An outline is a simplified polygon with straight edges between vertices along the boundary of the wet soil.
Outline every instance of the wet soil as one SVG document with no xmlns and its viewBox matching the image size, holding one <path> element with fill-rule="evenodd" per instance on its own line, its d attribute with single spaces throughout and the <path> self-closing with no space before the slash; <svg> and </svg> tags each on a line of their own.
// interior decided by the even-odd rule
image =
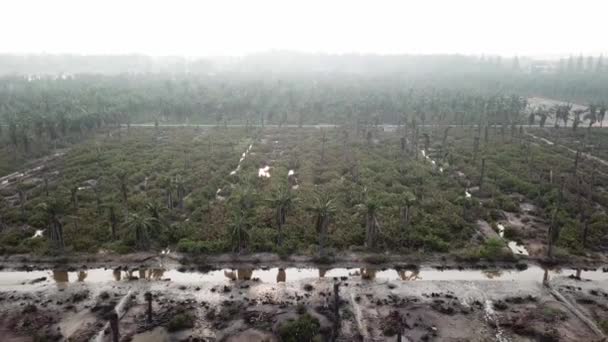
<svg viewBox="0 0 608 342">
<path fill-rule="evenodd" d="M 337 332 L 338 341 L 375 341 L 396 340 L 397 330 L 410 341 L 535 341 L 540 336 L 556 337 L 561 341 L 593 341 L 596 337 L 584 324 L 552 297 L 543 283 L 542 269 L 533 266 L 524 271 L 508 270 L 467 270 L 351 268 L 315 269 L 242 268 L 200 272 L 138 268 L 134 266 L 125 270 L 99 269 L 72 272 L 52 270 L 30 272 L 36 281 L 5 281 L 0 286 L 0 329 L 10 341 L 32 341 L 35 334 L 54 340 L 69 339 L 73 341 L 110 341 L 110 331 L 107 324 L 107 313 L 118 307 L 121 340 L 150 341 L 214 340 L 219 341 L 277 341 L 280 326 L 307 313 L 319 321 L 319 334 L 328 338 Z M 549 282 L 569 296 L 578 296 L 569 292 L 573 282 L 599 292 L 579 291 L 596 299 L 588 314 L 601 320 L 604 293 L 599 290 L 608 280 L 608 273 L 601 270 L 579 272 L 568 270 L 548 272 Z M 152 294 L 152 321 L 147 321 L 146 292 Z M 0 272 L 0 278 L 10 277 L 15 280 L 27 271 L 16 273 Z M 190 324 L 177 325 L 175 317 L 191 317 Z M 334 286 L 339 283 L 339 301 L 334 300 Z M 335 320 L 337 302 L 339 323 Z M 38 272 L 47 273 L 43 281 Z M 587 297 L 572 297 L 575 302 Z"/>
</svg>

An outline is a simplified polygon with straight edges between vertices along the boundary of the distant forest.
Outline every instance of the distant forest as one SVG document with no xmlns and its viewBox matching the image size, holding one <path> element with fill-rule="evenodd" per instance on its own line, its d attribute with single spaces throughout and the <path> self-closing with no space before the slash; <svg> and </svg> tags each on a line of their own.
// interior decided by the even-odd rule
<svg viewBox="0 0 608 342">
<path fill-rule="evenodd" d="M 310 124 L 327 123 L 344 125 L 388 123 L 392 124 L 418 122 L 424 124 L 436 123 L 453 124 L 475 123 L 512 125 L 527 122 L 527 117 L 521 113 L 522 100 L 530 96 L 541 96 L 585 104 L 605 104 L 608 100 L 608 73 L 602 58 L 574 57 L 550 64 L 522 58 L 472 57 L 453 55 L 418 56 L 314 55 L 283 52 L 254 55 L 240 58 L 195 59 L 136 56 L 58 56 L 48 55 L 22 56 L 0 55 L 0 110 L 0 122 L 13 130 L 12 140 L 19 139 L 14 132 L 27 131 L 36 136 L 64 134 L 69 130 L 81 132 L 101 125 L 162 122 L 175 123 L 238 124 Z M 540 71 L 534 65 L 551 66 Z"/>
</svg>

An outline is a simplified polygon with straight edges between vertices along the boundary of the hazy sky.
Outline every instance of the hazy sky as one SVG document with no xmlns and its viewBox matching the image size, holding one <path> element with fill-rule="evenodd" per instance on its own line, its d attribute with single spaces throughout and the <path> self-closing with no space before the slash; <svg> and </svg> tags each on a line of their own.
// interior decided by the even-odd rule
<svg viewBox="0 0 608 342">
<path fill-rule="evenodd" d="M 573 53 L 596 54 L 608 52 L 608 1 L 602 0 L 372 0 L 367 1 L 347 0 L 209 0 L 4 0 L 1 5 L 0 30 L 0 52 L 112 54 L 137 53 L 156 55 L 238 55 L 275 49 L 336 53 L 444 53 L 522 55 L 548 55 Z"/>
</svg>

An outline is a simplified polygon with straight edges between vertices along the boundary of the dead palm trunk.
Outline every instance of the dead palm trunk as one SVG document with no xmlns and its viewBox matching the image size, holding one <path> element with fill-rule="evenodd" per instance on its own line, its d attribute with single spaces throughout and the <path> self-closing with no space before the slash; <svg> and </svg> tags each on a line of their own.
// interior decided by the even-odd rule
<svg viewBox="0 0 608 342">
<path fill-rule="evenodd" d="M 45 175 L 43 179 L 44 183 L 44 188 L 45 196 L 48 197 L 49 197 L 48 182 L 48 177 Z"/>
<path fill-rule="evenodd" d="M 327 140 L 326 136 L 326 132 L 324 130 L 322 133 L 322 138 L 321 155 L 321 163 L 325 162 L 324 161 L 325 153 L 325 144 Z"/>
<path fill-rule="evenodd" d="M 445 150 L 448 136 L 449 129 L 450 131 L 450 126 L 448 126 L 444 131 L 444 133 L 442 141 L 441 152 L 441 154 L 442 156 Z"/>
<path fill-rule="evenodd" d="M 78 191 L 78 187 L 72 187 L 70 190 L 71 200 L 74 210 L 77 211 L 78 209 L 78 194 L 77 196 Z"/>
<path fill-rule="evenodd" d="M 415 156 L 415 160 L 418 160 L 418 153 L 419 155 L 418 146 L 418 128 L 416 127 L 414 131 L 414 151 L 413 151 Z"/>
<path fill-rule="evenodd" d="M 173 200 L 172 191 L 173 190 L 170 189 L 166 190 L 167 201 L 167 205 L 169 209 L 173 209 L 174 205 Z"/>
<path fill-rule="evenodd" d="M 128 195 L 125 188 L 125 190 L 123 191 L 124 211 L 125 209 L 125 222 L 128 221 L 129 214 L 128 201 Z"/>
<path fill-rule="evenodd" d="M 109 209 L 109 216 L 111 231 L 112 240 L 116 240 L 116 229 L 118 224 L 118 220 L 116 216 L 115 211 L 113 206 L 112 205 Z"/>
<path fill-rule="evenodd" d="M 488 130 L 488 126 L 486 123 L 484 130 L 484 142 L 487 146 L 488 140 L 488 135 L 489 137 Z"/>
<path fill-rule="evenodd" d="M 25 192 L 22 188 L 21 185 L 18 190 L 19 203 L 21 212 L 21 214 L 24 218 L 26 215 L 25 209 L 25 205 L 27 198 L 27 196 Z"/>
</svg>

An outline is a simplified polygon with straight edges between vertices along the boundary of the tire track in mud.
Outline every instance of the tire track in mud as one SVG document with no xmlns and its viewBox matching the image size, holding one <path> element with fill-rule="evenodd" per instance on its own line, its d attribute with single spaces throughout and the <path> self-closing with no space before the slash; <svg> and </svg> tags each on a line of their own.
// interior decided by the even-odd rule
<svg viewBox="0 0 608 342">
<path fill-rule="evenodd" d="M 66 154 L 68 150 L 63 150 L 65 151 L 55 153 L 53 154 L 34 161 L 30 164 L 35 165 L 35 166 L 29 168 L 21 171 L 17 171 L 7 175 L 0 177 L 0 190 L 1 190 L 15 184 L 16 183 L 30 178 L 38 174 L 38 172 L 44 170 L 48 163 Z"/>
<path fill-rule="evenodd" d="M 550 146 L 556 146 L 564 149 L 576 155 L 577 151 L 566 146 L 561 144 L 556 143 L 545 138 L 537 136 L 531 133 L 527 132 L 525 134 L 537 140 L 539 140 Z M 592 155 L 589 153 L 581 152 L 581 154 L 580 155 L 584 157 L 595 161 L 605 166 L 608 166 L 608 161 Z"/>
</svg>

